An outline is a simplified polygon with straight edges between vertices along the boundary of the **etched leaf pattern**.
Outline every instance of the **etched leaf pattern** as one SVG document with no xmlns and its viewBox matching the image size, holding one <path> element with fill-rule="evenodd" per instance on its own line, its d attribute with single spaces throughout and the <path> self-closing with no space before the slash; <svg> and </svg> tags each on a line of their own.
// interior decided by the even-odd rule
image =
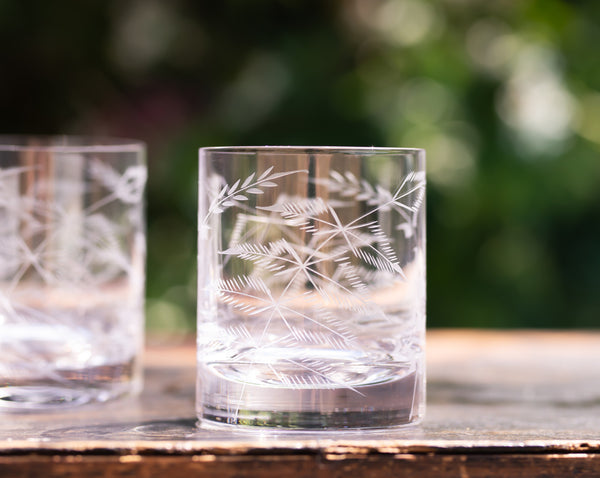
<svg viewBox="0 0 600 478">
<path fill-rule="evenodd" d="M 288 175 L 308 174 L 305 170 L 275 172 L 271 166 L 258 177 L 254 173 L 229 185 L 219 176 L 220 187 L 200 226 L 207 227 L 211 217 L 220 214 L 230 207 L 238 207 L 228 245 L 219 250 L 222 268 L 234 260 L 252 264 L 244 270 L 251 272 L 218 280 L 215 289 L 222 303 L 251 320 L 259 316 L 269 317 L 259 335 L 238 327 L 227 329 L 227 341 L 243 341 L 246 354 L 274 344 L 268 343 L 270 327 L 283 327 L 287 334 L 278 334 L 279 346 L 301 350 L 316 346 L 328 346 L 336 350 L 353 350 L 356 338 L 350 326 L 333 311 L 341 309 L 377 320 L 386 321 L 385 312 L 369 298 L 374 284 L 406 279 L 390 238 L 380 223 L 378 214 L 392 212 L 400 217 L 394 221 L 407 238 L 413 234 L 424 197 L 425 179 L 421 173 L 409 173 L 398 188 L 391 191 L 362 179 L 357 179 L 352 173 L 332 171 L 329 178 L 314 181 L 325 185 L 337 199 L 303 198 L 279 194 L 271 205 L 250 207 L 246 205 L 250 196 L 263 194 L 265 188 L 277 188 L 276 179 Z M 276 366 L 271 365 L 281 385 L 294 388 L 310 386 L 333 387 L 341 386 L 326 364 L 307 358 L 296 357 L 283 360 L 310 374 L 291 375 L 279 372 Z M 367 212 L 345 223 L 339 212 L 345 205 L 357 202 L 365 203 Z"/>
<path fill-rule="evenodd" d="M 114 220 L 102 212 L 104 207 L 115 202 L 120 202 L 125 220 L 140 220 L 143 192 L 146 181 L 146 167 L 139 165 L 130 166 L 121 174 L 106 164 L 92 159 L 89 168 L 89 180 L 38 178 L 34 191 L 31 187 L 21 190 L 21 176 L 36 169 L 32 167 L 0 168 L 0 249 L 0 280 L 8 281 L 5 294 L 15 289 L 25 276 L 36 276 L 36 280 L 51 285 L 67 284 L 76 288 L 104 283 L 122 273 L 131 274 L 133 269 L 126 249 L 125 230 L 121 220 Z M 87 207 L 82 206 L 82 196 L 88 194 L 91 201 Z M 141 228 L 141 224 L 134 224 L 133 228 Z M 47 191 L 54 191 L 54 197 Z"/>
<path fill-rule="evenodd" d="M 273 180 L 286 176 L 302 172 L 308 172 L 305 170 L 301 170 L 272 173 L 273 165 L 264 171 L 256 180 L 254 172 L 244 180 L 241 184 L 239 179 L 230 186 L 226 184 L 222 187 L 217 195 L 212 201 L 205 220 L 212 214 L 222 213 L 225 209 L 235 205 L 238 205 L 240 201 L 248 201 L 249 195 L 259 195 L 264 193 L 264 188 L 272 188 L 277 187 L 277 183 Z"/>
<path fill-rule="evenodd" d="M 338 192 L 344 197 L 353 197 L 357 200 L 364 201 L 370 206 L 375 206 L 384 211 L 392 209 L 404 219 L 395 227 L 403 232 L 406 238 L 410 238 L 414 232 L 419 211 L 424 200 L 425 188 L 425 176 L 423 172 L 409 172 L 394 193 L 378 185 L 374 186 L 364 179 L 359 181 L 349 170 L 343 174 L 333 170 L 325 181 L 331 191 Z"/>
</svg>

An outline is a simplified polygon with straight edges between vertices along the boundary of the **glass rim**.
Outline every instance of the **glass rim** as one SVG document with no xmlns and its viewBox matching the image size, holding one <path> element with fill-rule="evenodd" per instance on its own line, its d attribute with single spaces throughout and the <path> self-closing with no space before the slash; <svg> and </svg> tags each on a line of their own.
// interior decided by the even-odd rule
<svg viewBox="0 0 600 478">
<path fill-rule="evenodd" d="M 146 146 L 144 141 L 127 138 L 107 136 L 77 135 L 36 135 L 16 134 L 14 135 L 0 135 L 0 151 L 8 152 L 9 151 L 41 151 L 57 153 L 114 152 L 136 152 L 143 151 Z"/>
<path fill-rule="evenodd" d="M 295 154 L 327 153 L 350 154 L 414 154 L 425 153 L 425 149 L 421 148 L 397 147 L 353 146 L 300 146 L 267 145 L 263 146 L 221 146 L 201 147 L 199 152 L 220 153 L 260 153 Z"/>
</svg>

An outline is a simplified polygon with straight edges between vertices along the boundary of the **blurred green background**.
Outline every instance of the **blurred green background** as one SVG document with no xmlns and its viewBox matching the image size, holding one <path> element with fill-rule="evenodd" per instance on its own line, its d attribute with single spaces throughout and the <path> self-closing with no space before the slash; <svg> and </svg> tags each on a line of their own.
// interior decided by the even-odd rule
<svg viewBox="0 0 600 478">
<path fill-rule="evenodd" d="M 138 0 L 38 1 L 0 0 L 0 130 L 4 133 L 57 133 L 118 135 L 146 140 L 149 148 L 147 326 L 169 337 L 194 328 L 197 152 L 200 146 L 273 144 L 423 147 L 428 155 L 428 326 L 529 327 L 596 327 L 600 319 L 600 1 L 519 0 L 310 0 L 248 1 Z"/>
</svg>

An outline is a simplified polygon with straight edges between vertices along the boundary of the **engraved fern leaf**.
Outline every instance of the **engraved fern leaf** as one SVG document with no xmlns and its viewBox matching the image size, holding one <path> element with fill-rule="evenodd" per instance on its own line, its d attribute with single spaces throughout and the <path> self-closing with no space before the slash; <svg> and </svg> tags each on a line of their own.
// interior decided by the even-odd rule
<svg viewBox="0 0 600 478">
<path fill-rule="evenodd" d="M 284 338 L 280 344 L 292 347 L 298 346 L 300 344 L 304 346 L 312 346 L 329 347 L 333 349 L 342 350 L 348 349 L 355 340 L 353 336 L 347 337 L 342 337 L 319 331 L 312 330 L 305 327 L 297 327 L 293 326 L 289 328 L 290 332 L 289 336 L 284 337 Z"/>
<path fill-rule="evenodd" d="M 218 214 L 224 212 L 224 210 L 241 202 L 248 201 L 250 195 L 259 195 L 264 193 L 264 188 L 272 188 L 277 187 L 277 183 L 273 180 L 294 174 L 303 173 L 309 173 L 306 169 L 272 173 L 273 166 L 270 166 L 255 180 L 255 171 L 242 182 L 240 178 L 230 186 L 226 184 L 222 187 L 217 195 L 212 201 L 209 207 L 208 213 L 204 220 L 205 223 L 211 214 Z"/>
<path fill-rule="evenodd" d="M 224 303 L 228 304 L 241 311 L 249 315 L 254 315 L 263 310 L 273 305 L 273 301 L 269 289 L 261 279 L 247 276 L 238 276 L 227 279 L 220 279 L 217 284 L 217 289 Z"/>
<path fill-rule="evenodd" d="M 317 387 L 322 388 L 346 388 L 360 395 L 365 395 L 355 388 L 337 378 L 339 372 L 328 362 L 317 360 L 310 356 L 302 357 L 295 360 L 289 359 L 284 360 L 297 368 L 303 369 L 304 373 L 282 375 L 280 379 L 284 385 L 296 389 Z"/>
</svg>

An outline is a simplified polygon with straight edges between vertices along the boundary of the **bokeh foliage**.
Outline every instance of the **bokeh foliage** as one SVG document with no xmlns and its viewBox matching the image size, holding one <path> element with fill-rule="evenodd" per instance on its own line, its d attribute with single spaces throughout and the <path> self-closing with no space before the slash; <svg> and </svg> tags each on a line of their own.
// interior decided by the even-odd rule
<svg viewBox="0 0 600 478">
<path fill-rule="evenodd" d="M 72 133 L 128 136 L 145 140 L 149 145 L 148 234 L 148 326 L 165 332 L 193 327 L 195 312 L 195 255 L 197 152 L 199 146 L 260 144 L 402 146 L 428 149 L 428 321 L 430 326 L 556 327 L 597 326 L 600 314 L 600 3 L 595 1 L 364 0 L 192 1 L 126 0 L 54 1 L 0 0 L 0 131 L 7 133 Z"/>
</svg>

